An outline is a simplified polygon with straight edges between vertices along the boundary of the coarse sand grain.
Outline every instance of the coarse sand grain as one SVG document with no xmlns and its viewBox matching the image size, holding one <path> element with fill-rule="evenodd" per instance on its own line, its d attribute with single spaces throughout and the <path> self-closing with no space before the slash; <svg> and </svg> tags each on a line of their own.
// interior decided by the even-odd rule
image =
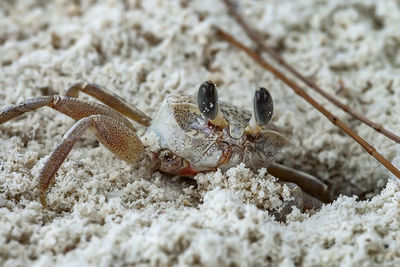
<svg viewBox="0 0 400 267">
<path fill-rule="evenodd" d="M 249 108 L 254 90 L 258 85 L 268 88 L 274 97 L 275 107 L 274 123 L 284 129 L 292 143 L 278 156 L 277 161 L 317 176 L 328 185 L 336 200 L 313 214 L 302 213 L 296 208 L 288 217 L 286 223 L 277 222 L 270 211 L 279 208 L 288 192 L 261 168 L 257 174 L 240 165 L 223 174 L 219 171 L 198 175 L 194 181 L 149 171 L 147 161 L 132 166 L 113 155 L 89 132 L 78 142 L 56 175 L 56 180 L 47 197 L 50 209 L 43 210 L 38 200 L 37 179 L 45 160 L 73 123 L 71 119 L 46 107 L 0 125 L 0 266 L 123 266 L 136 264 L 162 266 L 178 265 L 231 266 L 400 266 L 400 182 L 359 146 L 273 76 L 258 66 L 244 54 L 218 38 L 211 26 L 216 25 L 228 31 L 247 44 L 252 44 L 239 27 L 228 15 L 222 1 L 184 1 L 139 0 L 73 1 L 6 0 L 0 2 L 0 109 L 34 96 L 63 94 L 67 87 L 82 80 L 102 85 L 152 117 L 168 94 L 194 94 L 203 81 L 212 80 L 218 85 L 220 99 L 242 107 Z M 395 132 L 400 133 L 400 2 L 395 0 L 378 1 L 372 0 L 299 1 L 272 0 L 268 1 L 240 1 L 238 5 L 242 14 L 288 62 L 340 100 Z M 336 108 L 319 96 L 314 97 L 345 121 L 395 165 L 400 167 L 400 147 Z M 154 150 L 158 148 L 153 136 L 141 136 L 144 143 Z M 138 134 L 143 135 L 144 129 L 138 125 Z"/>
</svg>

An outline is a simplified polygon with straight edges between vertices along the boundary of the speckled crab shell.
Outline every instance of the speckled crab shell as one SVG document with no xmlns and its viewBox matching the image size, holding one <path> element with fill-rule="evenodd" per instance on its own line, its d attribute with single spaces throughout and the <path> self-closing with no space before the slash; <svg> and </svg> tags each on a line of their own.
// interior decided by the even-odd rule
<svg viewBox="0 0 400 267">
<path fill-rule="evenodd" d="M 221 111 L 224 117 L 229 124 L 226 128 L 213 125 L 204 118 L 197 107 L 196 98 L 192 96 L 173 95 L 166 98 L 159 110 L 152 124 L 146 132 L 154 132 L 159 138 L 160 145 L 161 150 L 167 150 L 190 163 L 191 168 L 195 173 L 213 170 L 220 168 L 224 171 L 242 162 L 251 169 L 257 169 L 261 167 L 267 167 L 283 147 L 289 142 L 287 138 L 283 136 L 280 130 L 271 123 L 266 124 L 257 135 L 250 134 L 246 129 L 251 118 L 251 113 L 238 107 L 219 101 Z"/>
</svg>

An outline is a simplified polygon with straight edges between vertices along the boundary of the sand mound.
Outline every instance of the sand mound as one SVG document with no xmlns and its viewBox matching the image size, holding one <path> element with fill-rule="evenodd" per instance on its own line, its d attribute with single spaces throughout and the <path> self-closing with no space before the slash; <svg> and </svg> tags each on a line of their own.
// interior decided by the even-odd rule
<svg viewBox="0 0 400 267">
<path fill-rule="evenodd" d="M 266 209 L 279 207 L 281 190 L 265 172 L 252 173 L 243 166 L 235 167 L 225 174 L 218 172 L 197 176 L 198 184 L 179 178 L 157 173 L 149 173 L 146 162 L 130 165 L 118 159 L 99 143 L 89 132 L 77 144 L 57 174 L 56 182 L 47 195 L 51 210 L 42 210 L 37 197 L 36 180 L 45 160 L 73 123 L 71 119 L 50 109 L 42 109 L 28 114 L 0 126 L 0 266 L 40 265 L 120 265 L 132 264 L 167 265 L 288 265 L 323 266 L 384 264 L 392 267 L 400 264 L 400 183 L 363 150 L 274 77 L 260 68 L 250 59 L 216 37 L 211 25 L 216 24 L 250 44 L 238 26 L 227 15 L 223 4 L 213 1 L 62 1 L 21 1 L 0 2 L 0 108 L 30 97 L 53 94 L 62 94 L 67 87 L 78 81 L 87 81 L 101 84 L 151 116 L 155 115 L 160 104 L 169 93 L 193 94 L 201 82 L 211 79 L 218 84 L 220 99 L 249 108 L 254 88 L 261 85 L 270 89 L 275 100 L 274 122 L 286 131 L 293 143 L 279 155 L 278 161 L 318 176 L 327 183 L 335 196 L 344 195 L 312 215 L 295 210 L 285 224 L 277 222 Z M 400 48 L 400 6 L 397 1 L 347 0 L 327 1 L 284 1 L 251 1 L 241 4 L 241 12 L 288 61 L 344 102 L 376 121 L 399 133 L 400 101 Z M 334 111 L 396 165 L 400 167 L 400 147 L 342 112 Z M 332 105 L 317 97 L 328 109 L 337 110 Z M 340 89 L 339 78 L 345 86 Z"/>
</svg>

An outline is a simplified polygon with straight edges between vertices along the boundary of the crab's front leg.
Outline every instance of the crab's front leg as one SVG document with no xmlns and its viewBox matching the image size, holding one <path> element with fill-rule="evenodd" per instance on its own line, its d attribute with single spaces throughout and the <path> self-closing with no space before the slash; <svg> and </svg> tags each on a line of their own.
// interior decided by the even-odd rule
<svg viewBox="0 0 400 267">
<path fill-rule="evenodd" d="M 103 115 L 91 115 L 76 122 L 64 136 L 61 141 L 45 163 L 39 177 L 39 182 L 38 187 L 40 191 L 40 200 L 43 207 L 47 207 L 46 196 L 46 192 L 53 181 L 56 173 L 75 144 L 86 130 L 89 129 L 94 133 L 101 143 L 107 147 L 111 151 L 122 159 L 128 162 L 137 162 L 144 157 L 144 147 L 142 143 L 136 135 L 134 131 L 129 128 L 119 121 L 110 117 Z"/>
</svg>

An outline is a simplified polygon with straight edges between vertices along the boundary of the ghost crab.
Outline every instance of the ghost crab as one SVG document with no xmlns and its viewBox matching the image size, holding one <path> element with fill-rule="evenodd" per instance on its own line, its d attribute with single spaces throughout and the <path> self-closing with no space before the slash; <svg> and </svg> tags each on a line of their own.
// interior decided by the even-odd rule
<svg viewBox="0 0 400 267">
<path fill-rule="evenodd" d="M 280 129 L 270 122 L 273 112 L 273 101 L 269 91 L 264 88 L 255 90 L 252 113 L 238 107 L 219 101 L 216 86 L 210 81 L 205 81 L 199 88 L 197 96 L 170 95 L 161 106 L 153 122 L 146 114 L 127 104 L 124 100 L 95 84 L 80 83 L 69 88 L 64 96 L 57 95 L 32 98 L 17 105 L 7 107 L 0 111 L 0 125 L 27 112 L 46 106 L 63 113 L 76 121 L 57 146 L 45 163 L 40 173 L 38 186 L 40 193 L 40 200 L 43 207 L 47 207 L 46 193 L 50 185 L 54 182 L 55 174 L 75 144 L 86 130 L 90 129 L 102 144 L 125 161 L 133 163 L 140 161 L 146 156 L 145 147 L 138 137 L 134 128 L 127 117 L 145 126 L 149 126 L 146 132 L 154 132 L 158 137 L 160 150 L 149 155 L 154 169 L 164 172 L 193 178 L 198 173 L 217 170 L 219 167 L 223 172 L 242 162 L 253 171 L 266 166 L 271 174 L 287 182 L 294 200 L 287 204 L 296 206 L 301 209 L 319 207 L 323 201 L 329 200 L 326 185 L 309 175 L 272 162 L 278 152 L 289 142 Z M 80 92 L 90 95 L 104 104 L 78 99 Z"/>
</svg>

